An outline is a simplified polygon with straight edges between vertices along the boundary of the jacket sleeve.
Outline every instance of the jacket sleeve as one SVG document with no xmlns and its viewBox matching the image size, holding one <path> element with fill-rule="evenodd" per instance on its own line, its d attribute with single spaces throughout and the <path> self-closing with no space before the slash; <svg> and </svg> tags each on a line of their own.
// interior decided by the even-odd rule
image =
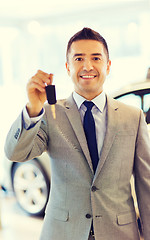
<svg viewBox="0 0 150 240">
<path fill-rule="evenodd" d="M 139 125 L 135 150 L 135 160 L 134 171 L 135 183 L 135 187 L 137 198 L 140 215 L 143 227 L 144 239 L 145 240 L 149 240 L 150 234 L 150 229 L 149 225 L 150 221 L 150 138 L 149 138 L 147 125 L 145 121 L 143 114 L 141 110 L 140 120 L 139 121 Z"/>
<path fill-rule="evenodd" d="M 24 127 L 22 115 L 22 112 L 11 127 L 6 138 L 4 149 L 7 157 L 10 160 L 18 162 L 22 162 L 33 158 L 40 155 L 45 151 L 47 150 L 48 139 L 46 118 L 43 117 L 39 122 L 35 124 L 36 125 L 28 130 L 27 131 Z"/>
</svg>

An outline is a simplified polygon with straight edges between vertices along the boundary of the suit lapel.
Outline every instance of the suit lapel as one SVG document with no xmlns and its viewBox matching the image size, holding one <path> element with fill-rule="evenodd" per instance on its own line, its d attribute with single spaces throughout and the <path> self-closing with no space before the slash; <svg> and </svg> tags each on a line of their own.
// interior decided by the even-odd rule
<svg viewBox="0 0 150 240">
<path fill-rule="evenodd" d="M 107 109 L 108 107 L 107 116 L 107 126 L 106 135 L 104 141 L 101 155 L 100 160 L 98 164 L 97 168 L 93 181 L 95 181 L 95 180 L 99 174 L 105 162 L 110 150 L 114 140 L 116 133 L 117 122 L 118 118 L 117 119 L 118 113 L 117 115 L 118 106 L 117 102 L 115 100 L 108 97 L 107 98 Z"/>
<path fill-rule="evenodd" d="M 82 122 L 81 121 L 80 114 L 74 101 L 72 95 L 67 99 L 66 104 L 66 114 L 75 133 L 80 145 L 87 160 L 91 170 L 93 173 L 93 169 L 91 160 L 87 144 L 85 134 L 83 128 Z"/>
</svg>

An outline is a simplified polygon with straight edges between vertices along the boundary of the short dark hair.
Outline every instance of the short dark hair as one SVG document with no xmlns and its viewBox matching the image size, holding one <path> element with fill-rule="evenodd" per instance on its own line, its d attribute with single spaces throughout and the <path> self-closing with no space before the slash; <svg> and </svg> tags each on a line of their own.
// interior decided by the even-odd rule
<svg viewBox="0 0 150 240">
<path fill-rule="evenodd" d="M 80 40 L 95 40 L 101 42 L 103 45 L 108 59 L 109 61 L 109 53 L 108 46 L 106 41 L 99 33 L 95 31 L 90 28 L 83 28 L 82 30 L 78 32 L 70 38 L 70 39 L 67 46 L 66 56 L 67 62 L 68 60 L 68 54 L 70 50 L 70 48 L 73 42 Z"/>
</svg>

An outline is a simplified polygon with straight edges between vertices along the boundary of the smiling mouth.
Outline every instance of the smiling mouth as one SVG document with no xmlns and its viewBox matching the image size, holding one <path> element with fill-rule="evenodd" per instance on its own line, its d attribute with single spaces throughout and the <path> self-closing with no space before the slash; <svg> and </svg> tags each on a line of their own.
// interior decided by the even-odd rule
<svg viewBox="0 0 150 240">
<path fill-rule="evenodd" d="M 96 77 L 96 75 L 81 75 L 80 77 L 83 79 L 92 79 Z"/>
</svg>

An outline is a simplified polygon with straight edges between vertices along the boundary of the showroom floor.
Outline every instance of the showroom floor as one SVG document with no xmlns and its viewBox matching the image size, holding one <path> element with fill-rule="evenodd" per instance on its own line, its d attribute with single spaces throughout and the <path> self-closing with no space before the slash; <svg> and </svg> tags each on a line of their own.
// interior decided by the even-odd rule
<svg viewBox="0 0 150 240">
<path fill-rule="evenodd" d="M 37 218 L 29 216 L 28 216 L 20 209 L 16 203 L 15 199 L 11 196 L 12 197 L 1 197 L 0 204 L 1 220 L 0 239 L 1 240 L 39 240 L 39 238 L 42 226 L 43 220 L 42 218 Z"/>
</svg>

